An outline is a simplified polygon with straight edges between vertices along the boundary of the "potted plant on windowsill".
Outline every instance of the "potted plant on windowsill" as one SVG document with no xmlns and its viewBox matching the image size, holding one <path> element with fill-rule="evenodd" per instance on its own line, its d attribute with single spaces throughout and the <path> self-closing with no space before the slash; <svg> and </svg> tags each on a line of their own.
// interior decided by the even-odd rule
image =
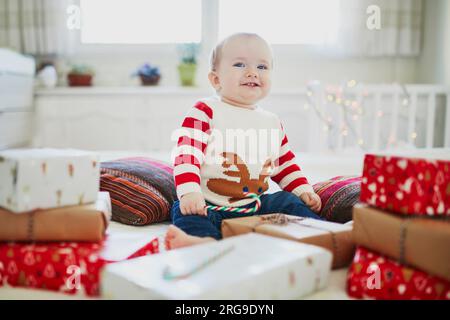
<svg viewBox="0 0 450 320">
<path fill-rule="evenodd" d="M 134 76 L 139 76 L 141 80 L 141 84 L 145 86 L 152 85 L 156 85 L 159 83 L 161 76 L 160 71 L 158 67 L 155 67 L 147 63 L 146 63 L 140 67 L 133 75 Z"/>
<path fill-rule="evenodd" d="M 67 76 L 68 83 L 70 87 L 77 86 L 92 86 L 92 81 L 93 77 L 95 74 L 92 68 L 86 65 L 80 64 L 76 64 L 78 65 L 73 65 Z"/>
<path fill-rule="evenodd" d="M 179 65 L 178 64 L 178 69 L 180 80 L 182 86 L 195 86 L 195 77 L 197 69 L 197 57 L 200 47 L 198 43 L 186 43 L 184 44 L 180 44 L 178 47 L 179 52 L 181 57 L 181 61 Z"/>
</svg>

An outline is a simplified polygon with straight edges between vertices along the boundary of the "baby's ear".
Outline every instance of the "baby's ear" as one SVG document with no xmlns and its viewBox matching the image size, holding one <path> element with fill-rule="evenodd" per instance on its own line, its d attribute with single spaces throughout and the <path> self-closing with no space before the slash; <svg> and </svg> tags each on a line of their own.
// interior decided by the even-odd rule
<svg viewBox="0 0 450 320">
<path fill-rule="evenodd" d="M 218 74 L 214 71 L 210 71 L 208 75 L 208 78 L 212 86 L 216 91 L 220 90 L 221 86 L 220 85 L 220 80 Z"/>
</svg>

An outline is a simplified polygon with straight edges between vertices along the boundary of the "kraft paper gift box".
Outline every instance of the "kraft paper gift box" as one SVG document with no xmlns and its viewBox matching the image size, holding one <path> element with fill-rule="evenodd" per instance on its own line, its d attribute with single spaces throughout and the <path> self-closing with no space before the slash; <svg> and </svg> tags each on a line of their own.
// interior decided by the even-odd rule
<svg viewBox="0 0 450 320">
<path fill-rule="evenodd" d="M 99 179 L 100 173 L 98 157 L 95 153 L 72 149 L 11 149 L 0 152 L 0 206 L 14 212 L 24 212 L 36 209 L 44 209 L 72 205 L 79 205 L 96 202 L 99 187 Z"/>
<path fill-rule="evenodd" d="M 269 214 L 265 215 L 222 220 L 222 235 L 225 238 L 245 233 L 254 232 L 271 236 L 319 246 L 325 248 L 333 253 L 333 261 L 332 265 L 334 269 L 349 265 L 353 258 L 355 247 L 352 237 L 352 226 L 349 224 L 341 224 L 314 219 L 300 217 L 282 214 Z"/>
<path fill-rule="evenodd" d="M 450 216 L 450 155 L 430 155 L 430 158 L 414 158 L 399 156 L 369 154 L 365 156 L 361 186 L 360 200 L 364 203 L 400 214 L 406 215 Z"/>
<path fill-rule="evenodd" d="M 0 241 L 84 241 L 97 242 L 103 239 L 111 216 L 111 200 L 108 192 L 99 192 L 96 203 L 78 206 L 69 206 L 57 208 L 37 210 L 25 213 L 17 214 L 0 208 Z"/>
<path fill-rule="evenodd" d="M 367 206 L 360 204 L 354 207 L 353 214 L 354 221 L 353 232 L 353 236 L 356 244 L 361 245 L 367 248 L 388 256 L 398 261 L 402 264 L 406 264 L 447 280 L 450 281 L 450 221 L 423 217 L 405 217 L 392 214 Z"/>
<path fill-rule="evenodd" d="M 327 287 L 332 257 L 330 252 L 318 247 L 263 235 L 252 233 L 215 242 L 211 242 L 169 251 L 156 255 L 143 257 L 128 261 L 108 265 L 102 273 L 101 288 L 103 296 L 110 299 L 265 299 L 287 299 L 298 298 Z"/>
<path fill-rule="evenodd" d="M 346 289 L 348 295 L 354 298 L 363 298 L 383 300 L 450 300 L 450 282 L 443 279 L 426 273 L 418 269 L 415 269 L 402 265 L 391 259 L 378 253 L 370 251 L 366 248 L 358 246 L 355 255 L 354 259 L 348 271 Z"/>
</svg>

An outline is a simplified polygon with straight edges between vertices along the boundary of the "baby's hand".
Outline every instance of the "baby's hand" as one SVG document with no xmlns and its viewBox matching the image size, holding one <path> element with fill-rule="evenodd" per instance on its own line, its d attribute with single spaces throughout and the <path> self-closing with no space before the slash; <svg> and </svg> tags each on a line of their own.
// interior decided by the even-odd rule
<svg viewBox="0 0 450 320">
<path fill-rule="evenodd" d="M 206 204 L 203 196 L 202 193 L 196 192 L 192 192 L 186 194 L 181 197 L 180 202 L 180 209 L 182 214 L 185 215 L 197 214 L 206 216 L 207 214 L 207 210 L 205 207 Z"/>
<path fill-rule="evenodd" d="M 321 200 L 319 196 L 315 193 L 311 192 L 305 192 L 300 195 L 301 200 L 313 211 L 317 213 L 318 212 L 320 211 L 321 207 Z"/>
</svg>

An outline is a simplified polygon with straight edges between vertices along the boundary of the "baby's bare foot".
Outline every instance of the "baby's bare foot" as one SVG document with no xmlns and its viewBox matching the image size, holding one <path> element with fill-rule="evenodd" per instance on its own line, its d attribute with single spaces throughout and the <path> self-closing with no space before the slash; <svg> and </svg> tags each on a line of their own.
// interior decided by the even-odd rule
<svg viewBox="0 0 450 320">
<path fill-rule="evenodd" d="M 215 241 L 215 239 L 211 237 L 198 237 L 189 235 L 174 225 L 170 225 L 165 237 L 165 244 L 166 250 L 170 250 L 184 247 L 191 246 L 197 244 L 213 241 Z"/>
</svg>

